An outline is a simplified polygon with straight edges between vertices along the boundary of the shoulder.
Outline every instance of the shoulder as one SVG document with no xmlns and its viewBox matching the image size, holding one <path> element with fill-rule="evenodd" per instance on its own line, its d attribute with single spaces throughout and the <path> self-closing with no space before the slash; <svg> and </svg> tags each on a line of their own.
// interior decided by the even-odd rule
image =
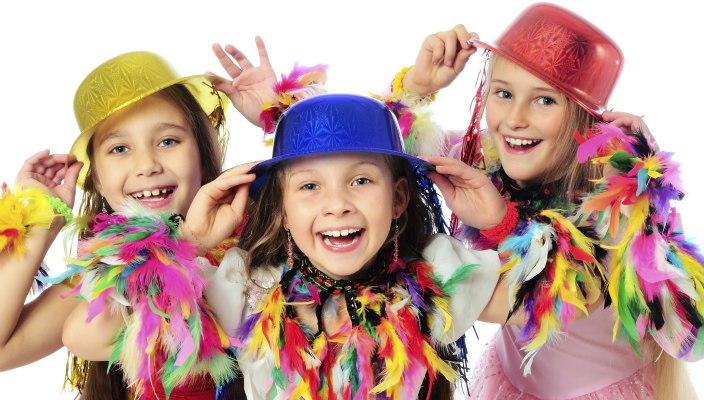
<svg viewBox="0 0 704 400">
<path fill-rule="evenodd" d="M 460 266 L 471 264 L 480 264 L 487 267 L 494 267 L 497 272 L 500 265 L 497 251 L 491 250 L 478 250 L 466 248 L 466 245 L 457 239 L 445 234 L 436 234 L 431 239 L 428 244 L 424 249 L 422 253 L 424 259 L 428 264 L 432 265 L 434 270 L 438 271 L 447 270 L 453 270 Z"/>
</svg>

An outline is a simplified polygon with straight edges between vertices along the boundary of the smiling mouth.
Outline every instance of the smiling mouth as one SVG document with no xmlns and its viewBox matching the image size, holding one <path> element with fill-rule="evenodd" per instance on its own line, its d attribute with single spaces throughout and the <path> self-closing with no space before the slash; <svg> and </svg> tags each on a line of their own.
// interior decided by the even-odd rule
<svg viewBox="0 0 704 400">
<path fill-rule="evenodd" d="M 363 230 L 359 228 L 350 228 L 352 229 L 333 230 L 322 232 L 320 234 L 324 243 L 329 246 L 334 247 L 343 247 L 348 246 L 354 244 L 358 241 L 362 234 Z"/>
<path fill-rule="evenodd" d="M 168 198 L 174 191 L 175 187 L 165 187 L 162 188 L 131 193 L 130 196 L 135 199 L 139 201 L 159 201 Z"/>
<path fill-rule="evenodd" d="M 522 139 L 509 137 L 505 137 L 505 141 L 510 148 L 518 150 L 524 150 L 532 148 L 538 145 L 543 140 L 537 139 Z"/>
</svg>

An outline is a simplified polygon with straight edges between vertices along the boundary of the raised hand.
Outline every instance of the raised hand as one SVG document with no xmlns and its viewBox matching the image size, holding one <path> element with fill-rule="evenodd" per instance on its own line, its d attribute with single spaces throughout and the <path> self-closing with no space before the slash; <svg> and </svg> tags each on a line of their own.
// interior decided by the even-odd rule
<svg viewBox="0 0 704 400">
<path fill-rule="evenodd" d="M 471 55 L 478 49 L 469 43 L 469 39 L 478 39 L 477 33 L 469 33 L 463 25 L 457 25 L 451 30 L 429 35 L 425 39 L 417 56 L 414 67 L 405 75 L 403 82 L 404 89 L 408 92 L 416 94 L 422 97 L 448 86 L 459 74 L 464 68 Z"/>
<path fill-rule="evenodd" d="M 50 154 L 50 150 L 43 150 L 33 155 L 27 159 L 19 171 L 16 180 L 19 184 L 44 187 L 49 193 L 60 198 L 67 206 L 72 208 L 75 200 L 76 184 L 79 173 L 83 163 L 76 160 L 75 156 L 64 154 Z"/>
<path fill-rule="evenodd" d="M 235 167 L 225 171 L 217 178 L 211 182 L 201 187 L 193 200 L 180 230 L 186 239 L 198 244 L 200 252 L 204 252 L 214 247 L 233 233 L 243 220 L 249 192 L 249 186 L 256 176 L 247 172 L 257 163 L 253 162 Z"/>
<path fill-rule="evenodd" d="M 257 126 L 262 126 L 258 119 L 263 105 L 273 101 L 274 95 L 272 87 L 276 80 L 276 76 L 269 59 L 263 40 L 258 35 L 255 39 L 259 55 L 259 66 L 254 66 L 240 50 L 229 44 L 224 47 L 217 43 L 212 46 L 213 51 L 230 78 L 230 81 L 211 72 L 206 72 L 216 88 L 228 96 L 235 107 L 248 121 Z"/>
<path fill-rule="evenodd" d="M 507 212 L 506 203 L 496 188 L 486 175 L 470 167 L 459 160 L 443 157 L 424 157 L 422 158 L 435 166 L 435 172 L 428 172 L 428 177 L 435 183 L 442 194 L 447 205 L 464 224 L 480 229 L 490 229 L 500 224 Z"/>
</svg>

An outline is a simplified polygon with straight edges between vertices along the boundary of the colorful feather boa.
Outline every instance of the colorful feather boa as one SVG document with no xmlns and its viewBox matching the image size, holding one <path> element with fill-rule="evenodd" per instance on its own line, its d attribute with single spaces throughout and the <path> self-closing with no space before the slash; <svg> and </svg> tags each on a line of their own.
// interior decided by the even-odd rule
<svg viewBox="0 0 704 400">
<path fill-rule="evenodd" d="M 174 388 L 183 386 L 199 375 L 210 374 L 217 385 L 221 385 L 234 374 L 234 362 L 223 350 L 231 345 L 230 339 L 222 331 L 202 297 L 204 279 L 197 273 L 202 267 L 195 261 L 196 253 L 195 245 L 180 239 L 177 230 L 178 222 L 166 214 L 153 215 L 142 211 L 131 210 L 122 215 L 98 214 L 92 226 L 93 237 L 79 242 L 77 258 L 73 266 L 83 274 L 83 280 L 74 291 L 90 302 L 88 321 L 110 308 L 110 301 L 127 307 L 126 327 L 115 336 L 115 346 L 110 362 L 118 362 L 123 370 L 129 385 L 138 398 L 151 384 L 152 379 L 161 379 L 167 397 Z"/>
<path fill-rule="evenodd" d="M 383 272 L 373 274 L 374 279 L 366 284 L 349 284 L 346 289 L 327 285 L 326 280 L 308 277 L 299 266 L 285 272 L 281 281 L 259 304 L 255 311 L 242 326 L 239 333 L 241 339 L 251 339 L 242 357 L 262 358 L 266 353 L 272 352 L 274 367 L 268 398 L 274 398 L 282 393 L 288 398 L 313 400 L 326 399 L 371 399 L 379 397 L 393 399 L 411 399 L 427 374 L 431 386 L 438 372 L 451 381 L 457 377 L 456 372 L 438 353 L 438 349 L 431 339 L 431 327 L 438 324 L 447 330 L 452 320 L 446 300 L 457 284 L 468 276 L 475 265 L 467 265 L 460 268 L 445 282 L 440 282 L 426 263 L 419 261 L 407 264 L 400 261 L 391 265 Z M 345 296 L 350 320 L 336 333 L 330 336 L 325 333 L 319 320 L 317 333 L 298 319 L 291 304 L 314 304 L 320 309 L 331 294 Z"/>
<path fill-rule="evenodd" d="M 25 244 L 26 237 L 33 228 L 48 229 L 57 215 L 44 191 L 35 187 L 21 188 L 17 186 L 11 190 L 4 181 L 0 187 L 0 253 L 6 251 L 13 253 L 16 259 L 24 255 L 27 250 Z M 35 279 L 29 294 L 38 292 L 44 288 L 44 283 L 38 279 Z M 43 265 L 38 269 L 37 278 L 48 276 Z"/>
<path fill-rule="evenodd" d="M 327 79 L 326 73 L 327 65 L 318 64 L 312 67 L 299 66 L 296 62 L 293 70 L 287 75 L 281 74 L 281 80 L 276 82 L 273 87 L 275 99 L 275 103 L 267 103 L 263 105 L 259 120 L 263 125 L 265 134 L 273 131 L 276 123 L 283 112 L 289 107 L 300 100 L 322 93 L 326 91 L 323 86 Z"/>
<path fill-rule="evenodd" d="M 683 197 L 678 165 L 669 153 L 655 151 L 646 136 L 640 132 L 626 136 L 618 127 L 600 123 L 596 128 L 598 135 L 589 132 L 588 139 L 582 138 L 579 153 L 581 163 L 592 157 L 593 163 L 608 164 L 616 173 L 599 181 L 602 186 L 583 203 L 582 212 L 586 214 L 594 213 L 608 221 L 609 229 L 606 238 L 615 242 L 610 248 L 612 255 L 609 266 L 609 293 L 619 317 L 614 327 L 614 338 L 622 327 L 636 351 L 638 343 L 648 331 L 668 353 L 679 358 L 691 355 L 699 356 L 704 342 L 704 258 L 696 246 L 685 239 L 680 229 L 679 217 L 671 203 Z"/>
</svg>

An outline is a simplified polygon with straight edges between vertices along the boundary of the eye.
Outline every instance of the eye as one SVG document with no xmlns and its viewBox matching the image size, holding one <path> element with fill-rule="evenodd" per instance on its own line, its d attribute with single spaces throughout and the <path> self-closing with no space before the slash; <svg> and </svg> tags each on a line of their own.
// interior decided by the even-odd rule
<svg viewBox="0 0 704 400">
<path fill-rule="evenodd" d="M 315 190 L 319 188 L 320 187 L 316 184 L 312 183 L 305 183 L 299 188 L 302 190 L 307 190 L 305 191 L 311 190 Z"/>
<path fill-rule="evenodd" d="M 512 94 L 509 92 L 505 90 L 497 90 L 496 93 L 497 96 L 502 99 L 510 99 L 512 98 Z"/>
<path fill-rule="evenodd" d="M 355 179 L 352 184 L 354 186 L 360 185 L 364 185 L 369 183 L 372 181 L 369 179 L 364 177 L 360 177 L 360 178 Z"/>
<path fill-rule="evenodd" d="M 114 154 L 120 154 L 124 153 L 129 149 L 125 146 L 123 145 L 119 145 L 110 149 L 109 153 Z"/>
<path fill-rule="evenodd" d="M 556 102 L 553 98 L 545 96 L 543 96 L 538 99 L 538 104 L 546 106 L 552 105 L 557 103 Z"/>
<path fill-rule="evenodd" d="M 179 141 L 173 138 L 166 138 L 161 141 L 159 145 L 163 147 L 170 147 L 175 145 L 179 143 Z"/>
</svg>

